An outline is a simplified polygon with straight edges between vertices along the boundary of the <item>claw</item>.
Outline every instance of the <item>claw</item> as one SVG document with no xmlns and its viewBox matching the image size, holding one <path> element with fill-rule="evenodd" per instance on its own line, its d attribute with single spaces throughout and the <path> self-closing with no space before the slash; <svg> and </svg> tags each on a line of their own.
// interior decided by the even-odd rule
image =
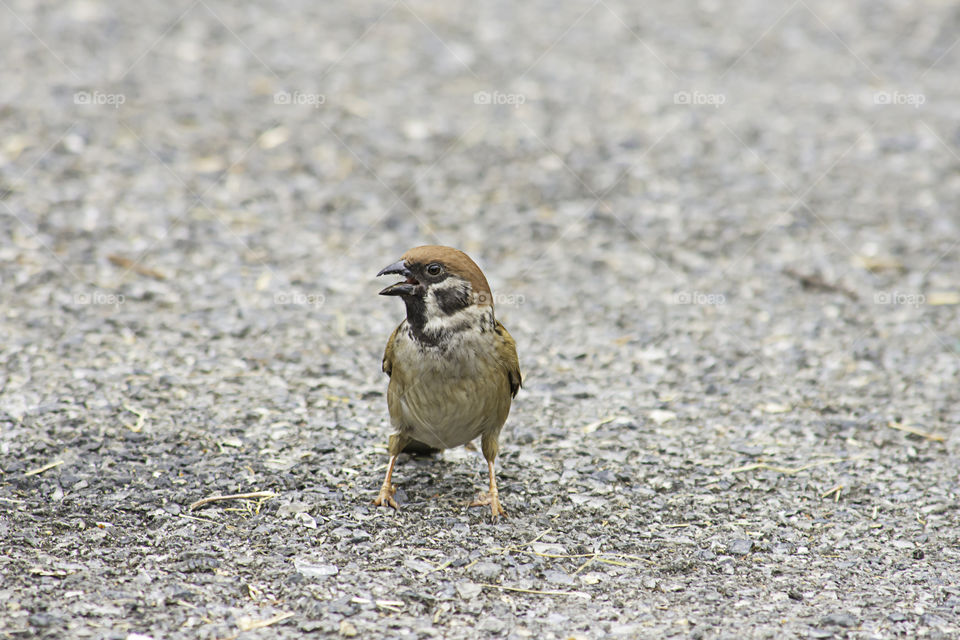
<svg viewBox="0 0 960 640">
<path fill-rule="evenodd" d="M 379 506 L 388 506 L 398 510 L 398 505 L 393 497 L 396 492 L 396 486 L 384 484 L 381 488 L 378 497 L 373 502 L 374 505 Z"/>
<path fill-rule="evenodd" d="M 472 502 L 470 506 L 477 506 L 490 505 L 491 509 L 492 521 L 495 525 L 501 516 L 506 519 L 507 514 L 499 502 L 497 487 L 494 468 L 493 455 L 487 459 L 489 475 L 489 492 L 484 492 L 479 494 L 478 499 Z M 485 456 L 487 455 L 485 449 Z"/>
<path fill-rule="evenodd" d="M 469 506 L 484 506 L 489 505 L 491 508 L 491 518 L 493 523 L 496 524 L 500 517 L 507 518 L 507 514 L 500 503 L 496 492 L 484 492 L 479 495 L 477 499 L 471 502 Z"/>
<path fill-rule="evenodd" d="M 392 474 L 397 458 L 396 452 L 390 459 L 385 477 L 377 498 L 372 503 L 377 506 L 388 506 L 398 510 L 398 504 L 393 498 L 397 488 L 391 482 Z"/>
</svg>

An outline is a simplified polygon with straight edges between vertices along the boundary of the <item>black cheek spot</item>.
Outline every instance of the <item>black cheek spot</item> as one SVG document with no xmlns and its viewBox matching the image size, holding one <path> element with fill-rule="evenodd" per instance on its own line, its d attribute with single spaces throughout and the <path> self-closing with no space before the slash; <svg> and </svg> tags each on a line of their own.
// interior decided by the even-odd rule
<svg viewBox="0 0 960 640">
<path fill-rule="evenodd" d="M 436 299 L 439 309 L 446 315 L 450 315 L 470 305 L 470 298 L 469 293 L 465 290 L 458 287 L 457 288 L 441 289 L 436 291 Z"/>
</svg>

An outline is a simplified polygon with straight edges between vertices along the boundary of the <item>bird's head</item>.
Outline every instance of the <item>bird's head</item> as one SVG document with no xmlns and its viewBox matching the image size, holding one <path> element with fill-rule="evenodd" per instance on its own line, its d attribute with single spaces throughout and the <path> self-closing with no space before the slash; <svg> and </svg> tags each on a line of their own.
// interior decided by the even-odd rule
<svg viewBox="0 0 960 640">
<path fill-rule="evenodd" d="M 493 301 L 489 286 L 482 272 L 473 260 L 463 252 L 451 247 L 429 245 L 413 248 L 406 252 L 400 260 L 382 269 L 377 275 L 397 274 L 405 279 L 383 289 L 379 295 L 401 296 L 406 305 L 408 321 L 416 328 L 431 330 L 451 329 L 463 324 L 467 315 L 492 315 Z"/>
</svg>

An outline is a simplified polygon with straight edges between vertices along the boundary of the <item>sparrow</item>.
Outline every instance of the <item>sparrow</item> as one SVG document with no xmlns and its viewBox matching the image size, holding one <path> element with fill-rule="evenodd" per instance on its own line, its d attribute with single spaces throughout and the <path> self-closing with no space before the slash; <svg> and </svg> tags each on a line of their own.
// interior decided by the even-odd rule
<svg viewBox="0 0 960 640">
<path fill-rule="evenodd" d="M 376 276 L 396 274 L 405 279 L 382 290 L 379 295 L 399 296 L 405 304 L 406 316 L 388 339 L 381 367 L 389 377 L 387 401 L 393 431 L 388 440 L 389 464 L 375 505 L 397 508 L 391 478 L 398 456 L 405 451 L 441 450 L 468 444 L 479 437 L 489 473 L 489 489 L 470 506 L 490 505 L 493 521 L 507 515 L 499 500 L 494 463 L 499 450 L 498 438 L 522 381 L 515 341 L 495 316 L 492 293 L 483 272 L 468 255 L 452 247 L 429 245 L 410 249 L 396 262 L 382 269 Z"/>
</svg>

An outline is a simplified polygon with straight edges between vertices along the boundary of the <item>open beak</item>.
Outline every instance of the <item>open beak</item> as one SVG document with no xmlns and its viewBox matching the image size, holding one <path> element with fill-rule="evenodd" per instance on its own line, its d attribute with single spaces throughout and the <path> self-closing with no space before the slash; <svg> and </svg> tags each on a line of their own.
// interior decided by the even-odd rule
<svg viewBox="0 0 960 640">
<path fill-rule="evenodd" d="M 390 274 L 399 274 L 407 279 L 387 287 L 378 293 L 380 295 L 398 295 L 402 296 L 415 294 L 416 288 L 419 284 L 407 267 L 404 260 L 400 260 L 382 269 L 377 275 L 377 277 Z"/>
</svg>

